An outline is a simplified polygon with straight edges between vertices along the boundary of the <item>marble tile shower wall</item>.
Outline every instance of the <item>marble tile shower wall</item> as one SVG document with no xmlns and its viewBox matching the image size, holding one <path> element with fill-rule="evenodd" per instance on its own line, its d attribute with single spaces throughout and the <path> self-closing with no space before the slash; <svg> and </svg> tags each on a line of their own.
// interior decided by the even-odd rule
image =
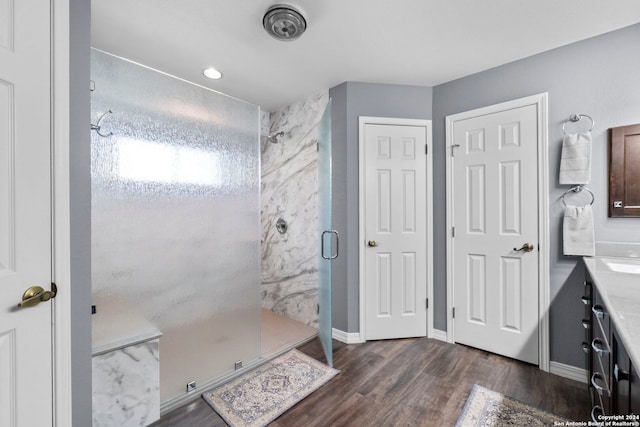
<svg viewBox="0 0 640 427">
<path fill-rule="evenodd" d="M 262 265 L 261 276 L 262 304 L 265 308 L 312 326 L 317 327 L 318 321 L 316 306 L 318 299 L 318 164 L 317 144 L 318 140 L 318 125 L 329 99 L 328 91 L 322 91 L 311 96 L 305 100 L 286 107 L 262 117 L 261 158 L 262 240 Z M 275 224 L 280 217 L 288 223 L 287 233 L 279 234 Z M 284 132 L 277 143 L 268 142 L 266 135 Z"/>
</svg>

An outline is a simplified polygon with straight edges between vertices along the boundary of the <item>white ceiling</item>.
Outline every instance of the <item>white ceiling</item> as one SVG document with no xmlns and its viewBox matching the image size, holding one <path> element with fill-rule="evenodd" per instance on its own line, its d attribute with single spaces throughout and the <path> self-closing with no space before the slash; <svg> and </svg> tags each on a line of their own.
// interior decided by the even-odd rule
<svg viewBox="0 0 640 427">
<path fill-rule="evenodd" d="M 271 38 L 262 27 L 262 18 L 267 8 L 280 0 L 92 0 L 92 46 L 260 106 L 269 112 L 346 81 L 373 82 L 432 86 L 580 40 L 640 22 L 640 0 L 292 0 L 287 3 L 299 9 L 307 19 L 307 31 L 297 41 L 283 42 Z M 225 77 L 217 81 L 208 80 L 201 73 L 207 66 L 216 66 Z"/>
</svg>

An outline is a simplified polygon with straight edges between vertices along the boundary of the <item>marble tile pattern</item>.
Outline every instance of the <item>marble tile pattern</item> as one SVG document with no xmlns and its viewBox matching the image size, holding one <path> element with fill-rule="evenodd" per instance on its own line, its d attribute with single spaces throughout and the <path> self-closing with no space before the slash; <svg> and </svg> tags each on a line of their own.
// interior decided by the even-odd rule
<svg viewBox="0 0 640 427">
<path fill-rule="evenodd" d="M 318 219 L 318 125 L 329 99 L 327 90 L 313 95 L 302 101 L 283 108 L 270 114 L 269 134 L 284 132 L 284 136 L 278 138 L 278 143 L 270 143 L 264 134 L 261 138 L 262 260 L 261 279 L 262 307 L 317 328 L 318 321 L 316 306 L 318 299 L 318 258 L 319 254 Z M 279 217 L 288 222 L 288 231 L 281 235 L 275 227 Z M 262 126 L 263 132 L 267 126 Z"/>
<path fill-rule="evenodd" d="M 93 401 L 93 427 L 109 426 L 130 427 L 146 426 L 160 419 L 159 355 L 159 339 L 150 341 L 99 355 L 92 358 Z"/>
</svg>

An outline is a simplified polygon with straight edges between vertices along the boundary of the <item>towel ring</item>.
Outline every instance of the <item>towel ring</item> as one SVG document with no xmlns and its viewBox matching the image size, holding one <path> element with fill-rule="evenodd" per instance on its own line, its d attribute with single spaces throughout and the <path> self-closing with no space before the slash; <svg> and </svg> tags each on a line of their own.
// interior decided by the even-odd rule
<svg viewBox="0 0 640 427">
<path fill-rule="evenodd" d="M 567 204 L 565 200 L 565 196 L 570 192 L 575 193 L 581 192 L 583 190 L 587 191 L 591 196 L 591 200 L 589 204 L 589 205 L 593 205 L 594 201 L 595 201 L 595 197 L 592 191 L 587 188 L 583 186 L 578 185 L 569 189 L 564 193 L 562 197 L 562 201 L 566 208 Z"/>
<path fill-rule="evenodd" d="M 591 132 L 595 126 L 595 122 L 591 116 L 584 114 L 574 114 L 569 117 L 569 119 L 564 121 L 562 127 L 562 131 L 565 136 L 566 134 L 565 127 L 567 123 L 571 122 L 573 123 L 578 122 L 583 118 L 587 118 L 591 121 L 591 125 L 588 131 Z"/>
</svg>

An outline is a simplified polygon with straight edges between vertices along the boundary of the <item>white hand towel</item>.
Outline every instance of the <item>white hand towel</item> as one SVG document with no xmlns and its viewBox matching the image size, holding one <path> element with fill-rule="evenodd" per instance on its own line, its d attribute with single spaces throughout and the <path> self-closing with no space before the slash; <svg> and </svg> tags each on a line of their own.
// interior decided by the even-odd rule
<svg viewBox="0 0 640 427">
<path fill-rule="evenodd" d="M 591 180 L 591 146 L 592 136 L 590 132 L 573 134 L 566 134 L 563 140 L 560 169 L 559 180 L 559 184 L 588 184 Z"/>
<path fill-rule="evenodd" d="M 592 209 L 590 205 L 579 207 L 566 205 L 563 224 L 563 245 L 564 255 L 595 256 L 595 243 L 593 215 Z"/>
</svg>

